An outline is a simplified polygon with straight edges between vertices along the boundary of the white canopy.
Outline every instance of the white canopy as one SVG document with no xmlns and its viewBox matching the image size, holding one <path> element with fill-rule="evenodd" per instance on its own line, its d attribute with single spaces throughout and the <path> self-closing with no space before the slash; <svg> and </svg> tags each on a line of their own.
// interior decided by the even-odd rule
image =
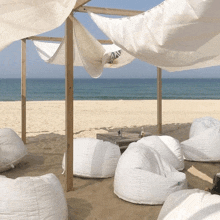
<svg viewBox="0 0 220 220">
<path fill-rule="evenodd" d="M 13 42 L 27 37 L 37 35 L 51 30 L 56 28 L 62 24 L 66 19 L 71 12 L 75 5 L 77 0 L 41 0 L 36 0 L 32 1 L 28 0 L 1 0 L 0 5 L 0 22 L 1 26 L 0 43 L 0 50 L 2 50 L 7 46 Z"/>
<path fill-rule="evenodd" d="M 107 18 L 90 13 L 91 17 L 101 30 L 118 46 L 137 58 L 161 68 L 170 71 L 176 71 L 193 69 L 206 67 L 215 66 L 220 64 L 220 15 L 219 11 L 220 5 L 220 0 L 205 0 L 201 1 L 197 0 L 166 0 L 152 9 L 136 16 L 117 19 Z"/>
<path fill-rule="evenodd" d="M 73 36 L 74 44 L 74 66 L 83 66 L 90 75 L 90 76 L 95 78 L 99 77 L 102 73 L 104 67 L 109 68 L 117 68 L 125 65 L 133 61 L 135 58 L 117 46 L 113 44 L 109 45 L 103 45 L 94 38 L 83 26 L 77 19 L 73 18 L 73 24 L 74 32 Z M 41 58 L 46 62 L 53 64 L 65 65 L 65 39 L 60 43 L 45 43 L 47 42 L 34 41 L 34 43 L 37 48 L 38 53 Z"/>
</svg>

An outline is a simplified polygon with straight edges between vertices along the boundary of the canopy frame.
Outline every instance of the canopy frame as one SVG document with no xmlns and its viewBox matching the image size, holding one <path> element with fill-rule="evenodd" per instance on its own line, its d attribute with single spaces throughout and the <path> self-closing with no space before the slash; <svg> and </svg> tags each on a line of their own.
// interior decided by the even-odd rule
<svg viewBox="0 0 220 220">
<path fill-rule="evenodd" d="M 73 114 L 74 116 L 73 105 L 74 98 L 73 81 L 74 77 L 73 76 L 74 70 L 73 63 L 74 59 L 73 54 L 73 26 L 72 15 L 73 11 L 80 12 L 87 12 L 88 10 L 99 14 L 117 15 L 124 16 L 131 16 L 143 13 L 143 11 L 125 10 L 121 9 L 101 8 L 96 7 L 82 6 L 92 0 L 78 0 L 76 5 L 71 13 L 66 20 L 65 27 L 66 44 L 65 53 L 65 112 L 65 132 L 67 144 L 66 169 L 66 192 L 73 190 L 73 129 Z M 21 127 L 22 139 L 25 144 L 26 142 L 26 40 L 34 40 L 53 41 L 57 41 L 59 42 L 63 40 L 63 38 L 55 37 L 33 36 L 21 40 L 21 99 Z M 162 94 L 161 87 L 162 89 L 161 76 L 162 72 L 160 68 L 157 68 L 157 91 L 158 95 L 157 102 L 158 107 L 157 110 L 158 111 L 157 118 L 158 133 L 161 134 L 162 132 Z M 106 44 L 110 44 L 113 42 L 110 40 L 99 40 L 100 43 Z"/>
</svg>

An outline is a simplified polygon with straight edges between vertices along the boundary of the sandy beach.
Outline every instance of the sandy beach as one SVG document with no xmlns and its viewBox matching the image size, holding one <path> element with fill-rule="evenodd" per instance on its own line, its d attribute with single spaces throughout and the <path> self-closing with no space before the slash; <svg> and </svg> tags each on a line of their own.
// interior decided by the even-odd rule
<svg viewBox="0 0 220 220">
<path fill-rule="evenodd" d="M 65 176 L 61 174 L 63 170 L 61 166 L 63 155 L 66 147 L 65 142 L 65 105 L 64 101 L 29 101 L 27 104 L 27 146 L 29 154 L 25 157 L 23 161 L 13 169 L 0 174 L 12 178 L 23 176 L 36 176 L 48 173 L 54 173 L 59 179 L 64 189 L 65 186 Z M 121 129 L 127 131 L 140 132 L 142 127 L 147 131 L 157 135 L 157 104 L 156 100 L 152 100 L 128 101 L 120 100 L 118 101 L 74 101 L 74 137 L 91 137 L 95 138 L 97 133 L 105 133 L 109 131 Z M 74 180 L 74 191 L 66 193 L 66 197 L 69 210 L 69 219 L 75 220 L 88 219 L 138 220 L 156 220 L 162 206 L 161 205 L 153 206 L 132 204 L 119 199 L 113 192 L 113 178 L 105 179 L 85 179 L 76 177 Z M 189 131 L 193 119 L 206 116 L 210 116 L 220 120 L 220 100 L 163 100 L 163 134 L 172 136 L 180 141 L 188 139 Z M 190 188 L 195 188 L 204 189 L 212 186 L 212 178 L 220 169 L 220 163 L 202 163 L 185 161 L 185 171 Z M 8 127 L 12 129 L 21 137 L 21 101 L 14 102 L 0 102 L 0 128 Z"/>
</svg>

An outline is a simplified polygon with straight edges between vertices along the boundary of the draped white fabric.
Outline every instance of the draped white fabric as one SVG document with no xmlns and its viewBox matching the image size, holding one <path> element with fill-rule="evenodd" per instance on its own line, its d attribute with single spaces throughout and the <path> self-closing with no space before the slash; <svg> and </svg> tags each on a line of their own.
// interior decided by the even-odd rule
<svg viewBox="0 0 220 220">
<path fill-rule="evenodd" d="M 117 19 L 107 18 L 91 13 L 90 14 L 92 19 L 105 34 L 118 46 L 137 58 L 156 66 L 169 71 L 177 71 L 201 68 L 219 65 L 220 63 L 220 15 L 219 11 L 220 5 L 220 0 L 205 0 L 201 1 L 195 0 L 167 0 L 150 10 L 135 16 Z"/>
<path fill-rule="evenodd" d="M 74 34 L 74 66 L 83 66 L 90 75 L 90 76 L 95 78 L 99 77 L 102 73 L 104 67 L 109 68 L 117 68 L 125 65 L 133 61 L 135 58 L 120 48 L 113 44 L 109 45 L 103 45 L 96 40 L 83 26 L 78 20 L 74 18 L 73 20 Z M 33 41 L 37 49 L 39 56 L 46 62 L 53 64 L 65 65 L 65 39 L 60 43 L 45 43 L 47 42 Z"/>
<path fill-rule="evenodd" d="M 62 24 L 66 19 L 71 12 L 74 7 L 77 0 L 36 0 L 32 1 L 28 0 L 0 0 L 0 22 L 1 26 L 0 31 L 0 50 L 2 50 L 7 46 L 13 42 L 27 37 L 40 34 L 51 30 L 56 28 Z"/>
</svg>

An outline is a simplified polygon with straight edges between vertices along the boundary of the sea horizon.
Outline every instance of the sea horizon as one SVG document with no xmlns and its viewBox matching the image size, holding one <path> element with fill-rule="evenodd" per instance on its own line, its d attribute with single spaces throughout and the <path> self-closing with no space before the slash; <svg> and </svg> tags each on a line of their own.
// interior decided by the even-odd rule
<svg viewBox="0 0 220 220">
<path fill-rule="evenodd" d="M 110 78 L 100 78 L 96 79 L 90 78 L 74 78 L 74 99 L 77 100 L 153 100 L 157 99 L 157 78 Z M 162 99 L 220 99 L 220 78 L 162 78 Z M 65 100 L 65 78 L 27 78 L 27 100 L 30 101 L 59 100 Z M 0 78 L 0 101 L 20 101 L 21 82 L 21 78 Z"/>
</svg>

